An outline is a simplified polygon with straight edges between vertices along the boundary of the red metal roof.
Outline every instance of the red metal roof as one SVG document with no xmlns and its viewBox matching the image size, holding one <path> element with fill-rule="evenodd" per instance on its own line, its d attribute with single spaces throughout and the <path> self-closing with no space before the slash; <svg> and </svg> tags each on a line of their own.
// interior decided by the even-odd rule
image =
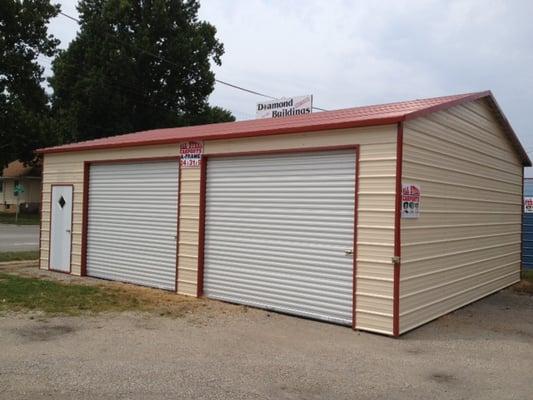
<svg viewBox="0 0 533 400">
<path fill-rule="evenodd" d="M 494 99 L 490 91 L 463 94 L 359 107 L 281 118 L 249 120 L 243 121 L 152 130 L 133 133 L 51 147 L 37 150 L 38 153 L 51 153 L 109 148 L 176 143 L 187 140 L 204 140 L 225 139 L 326 130 L 356 127 L 392 124 L 451 107 L 462 103 L 479 99 L 485 97 L 489 98 L 509 134 L 521 154 L 525 164 L 531 165 L 526 153 Z"/>
</svg>

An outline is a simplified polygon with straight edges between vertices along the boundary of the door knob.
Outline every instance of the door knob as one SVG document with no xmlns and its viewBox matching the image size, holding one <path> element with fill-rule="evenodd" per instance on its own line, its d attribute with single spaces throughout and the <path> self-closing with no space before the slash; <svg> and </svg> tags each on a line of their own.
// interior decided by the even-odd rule
<svg viewBox="0 0 533 400">
<path fill-rule="evenodd" d="M 344 252 L 346 257 L 347 256 L 353 255 L 353 249 L 346 249 Z"/>
<path fill-rule="evenodd" d="M 66 229 L 66 231 L 67 233 L 71 233 L 71 230 L 70 229 Z"/>
</svg>

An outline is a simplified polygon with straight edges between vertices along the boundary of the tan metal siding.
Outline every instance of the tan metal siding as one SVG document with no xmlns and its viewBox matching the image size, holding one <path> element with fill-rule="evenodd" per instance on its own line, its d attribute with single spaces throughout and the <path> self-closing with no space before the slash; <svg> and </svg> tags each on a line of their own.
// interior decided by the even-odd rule
<svg viewBox="0 0 533 400">
<path fill-rule="evenodd" d="M 356 328 L 392 335 L 393 281 L 393 267 L 391 260 L 394 250 L 394 214 L 396 155 L 396 126 L 371 127 L 311 133 L 205 142 L 205 154 L 217 154 L 262 151 L 285 149 L 298 149 L 357 144 L 360 144 L 359 198 L 356 288 Z"/>
<path fill-rule="evenodd" d="M 176 156 L 180 153 L 177 145 L 175 146 L 152 146 L 123 149 L 117 149 L 45 154 L 43 162 L 43 208 L 41 230 L 41 241 L 40 268 L 48 269 L 50 217 L 50 202 L 51 184 L 65 183 L 74 185 L 72 245 L 72 257 L 71 266 L 73 275 L 81 275 L 81 246 L 83 203 L 83 179 L 84 161 L 112 160 L 121 159 Z"/>
<path fill-rule="evenodd" d="M 404 332 L 509 285 L 519 280 L 521 227 L 521 190 L 522 168 L 519 158 L 485 101 L 480 100 L 407 122 L 404 128 L 403 167 L 403 182 L 419 184 L 421 188 L 421 216 L 417 219 L 401 219 L 402 259 L 400 281 L 400 332 Z"/>
<path fill-rule="evenodd" d="M 388 334 L 392 334 L 392 306 L 393 266 L 390 259 L 393 255 L 396 140 L 396 125 L 374 127 L 229 140 L 211 141 L 205 143 L 205 154 L 312 148 L 356 144 L 360 146 L 358 245 L 357 250 L 357 328 Z M 178 144 L 174 146 L 155 146 L 50 154 L 44 156 L 43 219 L 41 242 L 41 268 L 47 268 L 50 194 L 50 183 L 74 183 L 74 215 L 72 273 L 80 275 L 81 265 L 81 233 L 83 186 L 83 162 L 87 161 L 174 156 L 179 154 Z M 178 269 L 178 293 L 196 295 L 198 250 L 200 169 L 182 169 L 180 191 Z"/>
<path fill-rule="evenodd" d="M 181 168 L 181 175 L 180 200 L 179 226 L 178 267 L 178 293 L 194 296 L 196 296 L 197 290 L 198 254 L 199 226 L 200 196 L 200 168 Z"/>
</svg>

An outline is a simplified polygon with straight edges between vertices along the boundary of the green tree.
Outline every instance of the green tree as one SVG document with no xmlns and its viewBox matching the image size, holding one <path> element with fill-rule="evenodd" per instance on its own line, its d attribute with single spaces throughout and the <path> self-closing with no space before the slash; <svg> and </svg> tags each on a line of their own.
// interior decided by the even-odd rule
<svg viewBox="0 0 533 400">
<path fill-rule="evenodd" d="M 191 0 L 81 0 L 78 5 L 80 17 L 80 31 L 67 50 L 59 54 L 53 64 L 54 76 L 49 80 L 54 91 L 53 97 L 54 111 L 65 141 L 90 139 L 128 132 L 167 127 L 235 120 L 229 111 L 209 107 L 208 96 L 213 91 L 215 78 L 210 65 L 211 61 L 219 65 L 224 52 L 223 45 L 215 38 L 216 30 L 214 26 L 198 19 L 199 2 Z"/>
<path fill-rule="evenodd" d="M 30 163 L 34 158 L 33 150 L 37 148 L 54 142 L 51 128 L 49 100 L 41 84 L 43 80 L 43 69 L 37 62 L 38 55 L 43 54 L 50 57 L 55 54 L 58 41 L 47 33 L 47 25 L 50 19 L 58 13 L 59 8 L 48 0 L 0 0 L 0 170 L 9 162 L 17 158 Z"/>
</svg>

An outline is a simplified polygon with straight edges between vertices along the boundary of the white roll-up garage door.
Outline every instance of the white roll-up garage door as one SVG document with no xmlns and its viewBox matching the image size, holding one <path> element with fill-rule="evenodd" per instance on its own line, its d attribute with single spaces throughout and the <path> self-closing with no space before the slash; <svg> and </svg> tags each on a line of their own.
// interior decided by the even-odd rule
<svg viewBox="0 0 533 400">
<path fill-rule="evenodd" d="M 353 249 L 354 227 L 355 176 L 355 150 L 339 151 L 214 158 L 207 162 L 204 276 L 204 294 L 208 297 L 290 313 L 345 324 L 352 323 L 353 273 L 353 257 L 345 252 Z"/>
<path fill-rule="evenodd" d="M 87 255 L 87 275 L 95 277 L 133 283 L 165 289 L 174 290 L 176 279 L 176 246 L 178 191 L 178 161 L 111 164 L 95 164 L 90 167 L 89 188 Z"/>
</svg>

